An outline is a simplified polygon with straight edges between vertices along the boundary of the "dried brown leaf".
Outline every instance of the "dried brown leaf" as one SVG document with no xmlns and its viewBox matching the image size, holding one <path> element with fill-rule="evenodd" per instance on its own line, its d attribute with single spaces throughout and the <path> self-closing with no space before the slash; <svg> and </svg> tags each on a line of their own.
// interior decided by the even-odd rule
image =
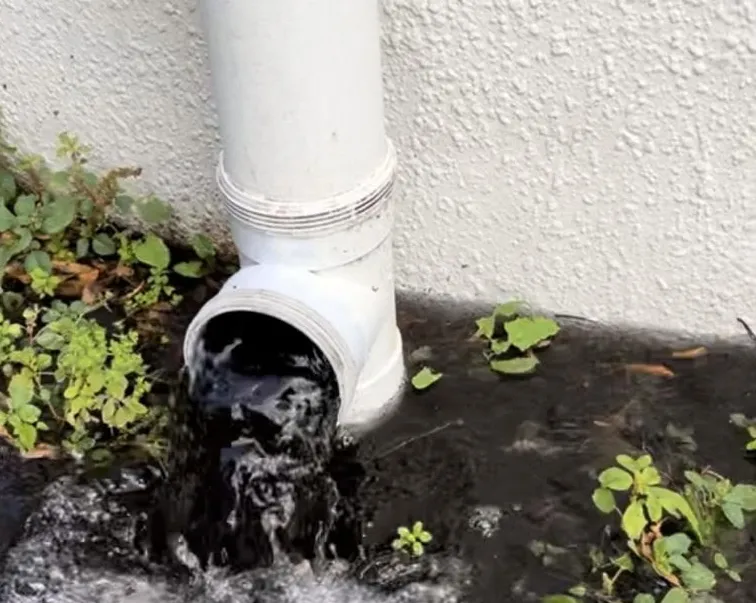
<svg viewBox="0 0 756 603">
<path fill-rule="evenodd" d="M 671 355 L 672 358 L 681 359 L 693 359 L 701 357 L 707 355 L 708 351 L 704 346 L 697 347 L 683 350 L 673 351 Z"/>
<path fill-rule="evenodd" d="M 5 271 L 6 276 L 19 281 L 23 283 L 23 284 L 27 284 L 31 282 L 31 279 L 21 264 L 17 262 L 13 262 L 6 266 Z"/>
<path fill-rule="evenodd" d="M 132 267 L 118 263 L 112 271 L 113 276 L 120 278 L 131 278 L 134 274 L 134 270 Z"/>
<path fill-rule="evenodd" d="M 46 458 L 53 459 L 58 458 L 60 452 L 58 448 L 45 444 L 41 444 L 31 450 L 22 454 L 23 458 L 30 459 Z"/>
<path fill-rule="evenodd" d="M 75 262 L 54 260 L 52 263 L 55 271 L 65 274 L 73 275 L 84 274 L 96 269 L 88 265 Z"/>
<path fill-rule="evenodd" d="M 674 377 L 675 373 L 666 366 L 661 364 L 632 363 L 625 365 L 626 370 L 631 373 L 644 374 L 668 378 Z"/>
</svg>

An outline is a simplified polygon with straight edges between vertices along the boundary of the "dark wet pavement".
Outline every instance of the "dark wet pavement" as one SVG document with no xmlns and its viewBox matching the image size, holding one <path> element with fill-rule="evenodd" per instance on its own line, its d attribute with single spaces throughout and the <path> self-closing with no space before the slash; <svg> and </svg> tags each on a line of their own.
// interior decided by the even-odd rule
<svg viewBox="0 0 756 603">
<path fill-rule="evenodd" d="M 386 546 L 397 527 L 420 519 L 435 538 L 430 548 L 456 552 L 473 563 L 474 575 L 470 585 L 470 602 L 537 601 L 536 595 L 557 592 L 580 581 L 589 546 L 600 543 L 604 518 L 593 508 L 591 497 L 597 473 L 611 464 L 618 453 L 651 452 L 660 471 L 681 476 L 683 468 L 709 466 L 735 481 L 756 482 L 755 466 L 743 457 L 746 435 L 728 422 L 730 413 L 756 414 L 756 344 L 744 337 L 743 345 L 711 344 L 704 355 L 693 359 L 673 359 L 670 352 L 701 346 L 702 341 L 671 340 L 649 334 L 628 334 L 602 329 L 586 321 L 562 321 L 562 331 L 542 355 L 538 373 L 529 378 L 503 379 L 488 369 L 481 342 L 472 339 L 475 319 L 488 312 L 460 309 L 446 313 L 419 304 L 402 306 L 400 314 L 408 358 L 431 356 L 426 363 L 445 375 L 427 391 L 408 392 L 399 413 L 369 437 L 362 450 L 372 479 L 361 495 L 374 514 L 367 538 L 375 547 Z M 568 549 L 558 568 L 545 568 L 527 546 L 535 539 Z M 665 364 L 675 376 L 667 377 L 629 372 L 624 366 L 631 363 Z M 756 565 L 751 580 L 745 571 L 746 586 L 724 599 L 732 603 L 756 600 Z M 498 528 L 487 538 L 481 524 L 487 529 L 498 514 Z"/>
<path fill-rule="evenodd" d="M 364 440 L 360 453 L 370 476 L 358 495 L 370 519 L 365 537 L 371 555 L 388 551 L 397 527 L 421 520 L 434 537 L 427 551 L 461 557 L 473 565 L 466 599 L 474 603 L 537 601 L 540 595 L 565 589 L 583 578 L 590 544 L 600 544 L 605 518 L 593 508 L 591 497 L 597 473 L 609 465 L 617 454 L 648 451 L 663 474 L 680 475 L 682 468 L 708 466 L 736 481 L 756 482 L 756 470 L 743 453 L 746 435 L 728 422 L 730 413 L 756 414 L 756 345 L 745 337 L 741 346 L 697 341 L 671 341 L 648 334 L 628 334 L 602 329 L 586 321 L 561 321 L 562 330 L 549 348 L 540 353 L 541 363 L 536 375 L 526 378 L 502 378 L 490 371 L 482 354 L 482 344 L 472 339 L 474 321 L 487 310 L 443 310 L 412 303 L 400 303 L 400 320 L 409 361 L 428 358 L 410 368 L 411 373 L 425 363 L 444 373 L 444 377 L 426 392 L 408 392 L 397 414 Z M 13 476 L 17 465 L 0 455 L 0 555 L 7 544 L 41 479 L 36 472 L 24 473 L 23 484 Z M 756 601 L 756 564 L 739 588 L 722 581 L 721 598 L 729 603 Z M 567 550 L 555 563 L 548 567 L 530 551 L 535 539 Z M 664 363 L 674 375 L 669 377 L 628 372 L 627 363 Z M 671 350 L 707 345 L 706 355 L 692 359 L 671 359 Z M 746 565 L 754 562 L 747 549 L 738 561 Z"/>
</svg>

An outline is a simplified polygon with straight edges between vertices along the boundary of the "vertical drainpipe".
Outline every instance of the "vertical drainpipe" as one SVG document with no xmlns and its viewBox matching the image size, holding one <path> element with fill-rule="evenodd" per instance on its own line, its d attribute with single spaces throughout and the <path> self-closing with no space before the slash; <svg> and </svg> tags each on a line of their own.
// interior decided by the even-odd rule
<svg viewBox="0 0 756 603">
<path fill-rule="evenodd" d="M 226 312 L 241 310 L 271 315 L 297 327 L 322 349 L 336 371 L 341 393 L 340 423 L 358 429 L 370 425 L 390 410 L 401 392 L 405 376 L 401 337 L 396 322 L 392 243 L 396 152 L 385 134 L 380 45 L 379 0 L 201 0 L 222 144 L 217 170 L 217 179 L 242 267 L 193 319 L 184 342 L 185 360 L 190 367 L 208 320 Z"/>
</svg>

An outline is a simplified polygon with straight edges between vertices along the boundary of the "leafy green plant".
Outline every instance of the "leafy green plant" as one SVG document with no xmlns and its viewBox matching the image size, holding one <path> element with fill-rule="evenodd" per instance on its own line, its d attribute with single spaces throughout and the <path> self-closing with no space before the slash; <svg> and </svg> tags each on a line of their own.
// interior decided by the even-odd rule
<svg viewBox="0 0 756 603">
<path fill-rule="evenodd" d="M 425 530 L 422 522 L 418 521 L 413 524 L 411 530 L 404 526 L 397 527 L 397 538 L 391 543 L 394 550 L 406 552 L 415 557 L 421 557 L 424 553 L 424 545 L 432 541 L 432 537 L 431 533 Z"/>
<path fill-rule="evenodd" d="M 690 501 L 696 515 L 699 519 L 703 543 L 709 546 L 716 544 L 717 528 L 724 522 L 737 529 L 742 529 L 746 527 L 746 520 L 745 513 L 756 511 L 756 486 L 745 484 L 734 484 L 728 479 L 706 468 L 703 472 L 686 471 L 685 476 L 688 483 L 685 487 L 685 496 Z"/>
<path fill-rule="evenodd" d="M 411 378 L 411 383 L 414 389 L 420 391 L 427 389 L 439 380 L 444 374 L 426 366 L 421 369 Z"/>
<path fill-rule="evenodd" d="M 30 286 L 33 292 L 37 294 L 41 298 L 53 296 L 57 287 L 60 283 L 62 279 L 54 275 L 47 272 L 43 269 L 39 267 L 35 267 L 29 271 L 30 282 Z"/>
<path fill-rule="evenodd" d="M 211 240 L 204 235 L 197 233 L 190 240 L 191 246 L 198 259 L 186 262 L 180 262 L 174 265 L 173 269 L 176 273 L 188 278 L 199 278 L 213 272 L 216 268 L 216 250 Z"/>
<path fill-rule="evenodd" d="M 94 448 L 97 439 L 103 430 L 116 431 L 123 430 L 138 422 L 148 412 L 141 400 L 150 388 L 146 366 L 136 347 L 138 338 L 135 332 L 110 334 L 95 321 L 85 316 L 89 308 L 79 301 L 68 305 L 56 299 L 48 310 L 33 306 L 23 311 L 24 324 L 14 323 L 0 314 L 0 362 L 8 382 L 7 390 L 0 395 L 0 425 L 9 426 L 14 442 L 25 452 L 37 446 L 41 433 L 51 433 L 53 446 L 61 440 L 70 452 L 85 453 Z"/>
<path fill-rule="evenodd" d="M 606 469 L 597 477 L 600 485 L 593 493 L 594 504 L 603 513 L 617 512 L 621 518 L 621 526 L 628 538 L 628 547 L 639 557 L 646 560 L 657 573 L 675 586 L 681 586 L 681 580 L 692 589 L 699 586 L 714 575 L 694 557 L 688 557 L 691 539 L 683 532 L 663 537 L 661 530 L 662 524 L 671 519 L 682 520 L 700 544 L 703 540 L 699 519 L 687 499 L 680 493 L 661 485 L 661 475 L 653 465 L 651 455 L 644 455 L 634 459 L 626 455 L 620 455 L 616 457 L 617 466 Z M 614 492 L 627 492 L 626 506 L 622 509 L 617 504 Z M 715 579 L 709 587 L 714 587 Z"/>
<path fill-rule="evenodd" d="M 736 426 L 747 431 L 749 440 L 745 446 L 746 451 L 756 451 L 756 420 L 746 417 L 744 414 L 737 413 L 730 415 L 730 421 Z"/>
<path fill-rule="evenodd" d="M 139 168 L 117 168 L 109 171 L 101 178 L 87 169 L 87 154 L 90 150 L 75 137 L 64 132 L 59 137 L 57 155 L 70 161 L 65 169 L 54 171 L 40 156 L 24 156 L 17 153 L 5 154 L 0 159 L 0 229 L 4 234 L 0 248 L 0 269 L 12 260 L 22 261 L 26 272 L 38 267 L 48 273 L 52 271 L 54 260 L 69 261 L 89 255 L 106 256 L 114 253 L 115 247 L 110 234 L 112 228 L 106 221 L 109 210 L 120 207 L 114 201 L 121 191 L 121 180 L 139 175 Z"/>
<path fill-rule="evenodd" d="M 51 296 L 63 279 L 43 279 L 41 272 L 51 276 L 76 262 L 119 261 L 122 266 L 143 265 L 149 272 L 125 299 L 127 310 L 131 312 L 151 307 L 165 300 L 174 305 L 181 300 L 170 280 L 171 272 L 192 278 L 205 277 L 217 268 L 215 248 L 206 236 L 197 234 L 189 241 L 197 259 L 172 264 L 170 250 L 154 231 L 142 235 L 112 221 L 114 217 L 123 219 L 138 218 L 150 228 L 164 224 L 172 215 L 171 207 L 153 195 L 137 198 L 129 196 L 122 187 L 122 180 L 139 176 L 140 168 L 115 168 L 99 176 L 87 168 L 90 148 L 65 131 L 59 136 L 57 156 L 68 161 L 66 168 L 55 171 L 40 156 L 23 156 L 6 144 L 1 145 L 5 152 L 0 154 L 0 231 L 0 280 L 8 263 L 21 266 L 12 270 L 13 275 L 26 274 L 38 296 Z"/>
<path fill-rule="evenodd" d="M 552 338 L 558 334 L 560 327 L 553 319 L 541 316 L 528 316 L 521 313 L 523 303 L 514 301 L 497 306 L 490 315 L 479 318 L 476 322 L 476 336 L 486 341 L 488 346 L 486 353 L 491 369 L 498 373 L 516 375 L 528 374 L 534 372 L 540 362 L 534 350 L 548 346 Z"/>
<path fill-rule="evenodd" d="M 736 484 L 710 470 L 685 472 L 686 481 L 682 493 L 662 485 L 662 476 L 654 466 L 652 457 L 646 454 L 636 458 L 618 454 L 615 466 L 606 469 L 598 475 L 599 486 L 592 494 L 593 504 L 604 514 L 618 514 L 621 528 L 628 538 L 627 545 L 634 557 L 644 563 L 669 583 L 670 589 L 662 599 L 662 603 L 692 601 L 696 593 L 707 593 L 717 585 L 717 575 L 706 563 L 710 562 L 733 581 L 741 581 L 740 573 L 730 565 L 724 553 L 717 548 L 717 535 L 723 526 L 738 529 L 745 528 L 745 513 L 756 510 L 756 485 Z M 613 575 L 603 571 L 601 588 L 594 600 L 613 602 L 614 583 L 621 572 L 634 572 L 633 558 L 623 555 L 612 564 L 620 570 Z M 544 603 L 576 603 L 588 595 L 596 595 L 595 589 L 579 584 L 567 594 L 549 596 Z M 656 603 L 652 594 L 641 593 L 635 597 L 634 603 Z M 592 557 L 594 569 L 605 564 L 599 550 Z M 622 503 L 618 502 L 617 494 L 622 494 Z M 668 528 L 662 531 L 664 523 Z"/>
</svg>

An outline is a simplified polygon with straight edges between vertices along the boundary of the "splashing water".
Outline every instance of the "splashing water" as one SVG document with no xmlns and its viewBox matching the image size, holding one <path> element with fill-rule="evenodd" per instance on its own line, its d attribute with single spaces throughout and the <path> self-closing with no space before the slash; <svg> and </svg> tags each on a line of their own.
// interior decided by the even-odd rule
<svg viewBox="0 0 756 603">
<path fill-rule="evenodd" d="M 324 603 L 458 602 L 460 585 L 466 570 L 456 560 L 428 557 L 399 567 L 389 561 L 373 560 L 366 564 L 360 544 L 362 529 L 354 491 L 339 476 L 355 474 L 354 443 L 337 435 L 338 388 L 334 372 L 320 351 L 303 334 L 277 321 L 236 312 L 215 319 L 173 399 L 174 427 L 166 476 L 148 468 L 115 468 L 98 480 L 63 477 L 48 485 L 38 509 L 28 518 L 21 541 L 9 551 L 0 581 L 0 603 L 79 603 L 108 600 L 116 603 L 187 602 L 198 603 L 279 603 L 317 601 Z M 10 459 L 0 455 L 0 476 L 9 475 Z M 359 563 L 374 570 L 372 574 L 353 571 Z M 242 334 L 230 341 L 229 333 Z"/>
</svg>

